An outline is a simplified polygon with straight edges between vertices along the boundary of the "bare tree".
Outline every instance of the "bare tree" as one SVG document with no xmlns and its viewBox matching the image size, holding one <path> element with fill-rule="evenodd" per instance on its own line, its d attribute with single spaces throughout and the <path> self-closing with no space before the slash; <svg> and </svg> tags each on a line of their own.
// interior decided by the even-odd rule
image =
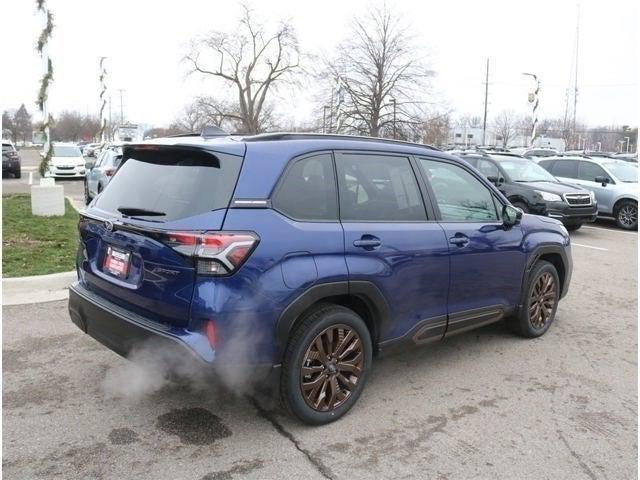
<svg viewBox="0 0 640 480">
<path fill-rule="evenodd" d="M 72 111 L 64 111 L 56 118 L 51 130 L 52 139 L 58 141 L 70 141 L 75 142 L 81 140 L 89 140 L 95 137 L 98 133 L 100 129 L 100 122 L 98 118 L 87 115 L 83 115 L 78 112 Z"/>
<path fill-rule="evenodd" d="M 448 144 L 448 142 L 451 129 L 451 120 L 449 111 L 444 113 L 437 113 L 429 115 L 425 120 L 423 126 L 423 142 L 426 144 L 439 146 Z"/>
<path fill-rule="evenodd" d="M 13 117 L 13 122 L 15 138 L 17 140 L 21 140 L 22 142 L 31 141 L 33 129 L 32 116 L 27 110 L 24 104 L 22 104 L 15 113 Z"/>
<path fill-rule="evenodd" d="M 517 120 L 511 110 L 503 110 L 496 118 L 494 121 L 494 128 L 497 142 L 502 142 L 502 147 L 507 147 L 511 139 L 513 139 L 517 134 Z"/>
<path fill-rule="evenodd" d="M 345 126 L 344 130 L 374 136 L 397 136 L 400 126 L 411 122 L 421 127 L 418 98 L 423 95 L 426 88 L 425 80 L 433 74 L 426 69 L 417 54 L 417 49 L 412 39 L 406 32 L 411 30 L 395 15 L 385 7 L 373 9 L 364 19 L 354 18 L 349 36 L 339 47 L 339 57 L 325 61 L 330 76 L 329 81 L 335 82 L 336 103 L 341 103 L 336 115 Z"/>
<path fill-rule="evenodd" d="M 282 22 L 273 33 L 268 33 L 263 25 L 255 20 L 251 10 L 243 4 L 243 15 L 237 27 L 233 32 L 213 32 L 192 42 L 191 51 L 184 57 L 190 66 L 191 73 L 199 73 L 206 77 L 217 79 L 227 86 L 235 89 L 237 101 L 231 110 L 223 112 L 226 118 L 237 120 L 244 133 L 257 133 L 264 130 L 269 96 L 279 84 L 292 80 L 295 74 L 300 71 L 300 54 L 296 35 L 292 27 L 286 22 Z"/>
</svg>

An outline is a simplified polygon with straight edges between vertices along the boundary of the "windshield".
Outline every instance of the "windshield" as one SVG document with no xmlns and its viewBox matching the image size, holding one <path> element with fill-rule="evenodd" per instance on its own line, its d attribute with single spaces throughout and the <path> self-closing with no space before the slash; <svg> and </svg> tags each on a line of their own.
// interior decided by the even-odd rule
<svg viewBox="0 0 640 480">
<path fill-rule="evenodd" d="M 543 168 L 532 161 L 516 159 L 510 159 L 508 160 L 499 160 L 500 165 L 512 181 L 519 182 L 533 182 L 540 181 L 557 182 L 554 176 L 553 176 Z"/>
<path fill-rule="evenodd" d="M 81 152 L 77 146 L 62 146 L 54 145 L 53 150 L 53 157 L 82 157 Z"/>
<path fill-rule="evenodd" d="M 609 162 L 602 164 L 619 180 L 626 183 L 638 183 L 638 166 L 634 164 L 626 162 L 618 161 L 613 162 Z"/>
</svg>

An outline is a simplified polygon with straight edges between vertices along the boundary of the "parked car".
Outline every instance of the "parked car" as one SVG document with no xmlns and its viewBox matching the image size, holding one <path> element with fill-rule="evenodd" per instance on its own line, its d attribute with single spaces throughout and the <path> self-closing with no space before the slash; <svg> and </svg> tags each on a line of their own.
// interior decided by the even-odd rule
<svg viewBox="0 0 640 480">
<path fill-rule="evenodd" d="M 13 174 L 15 178 L 21 178 L 21 158 L 16 148 L 12 142 L 7 140 L 2 140 L 2 170 L 3 176 L 8 173 Z"/>
<path fill-rule="evenodd" d="M 87 174 L 86 172 L 84 187 L 85 204 L 89 204 L 95 196 L 102 192 L 115 173 L 119 165 L 122 158 L 122 147 L 117 145 L 115 146 L 110 146 L 104 149 L 95 163 L 90 161 L 86 162 Z"/>
<path fill-rule="evenodd" d="M 308 134 L 268 134 L 248 137 L 179 137 L 125 146 L 119 170 L 102 192 L 81 214 L 77 260 L 78 280 L 70 287 L 69 308 L 71 319 L 80 329 L 119 354 L 126 355 L 140 343 L 156 345 L 164 354 L 178 348 L 180 368 L 189 357 L 237 385 L 243 378 L 253 383 L 266 376 L 276 380 L 286 408 L 305 423 L 322 424 L 338 419 L 355 404 L 368 379 L 374 356 L 436 341 L 470 329 L 505 319 L 514 332 L 525 337 L 540 337 L 552 324 L 559 300 L 567 294 L 572 272 L 570 237 L 559 220 L 521 213 L 483 176 L 461 159 L 422 145 L 380 139 Z"/>
<path fill-rule="evenodd" d="M 616 153 L 611 157 L 617 160 L 622 160 L 624 161 L 638 163 L 638 154 L 636 153 Z"/>
<path fill-rule="evenodd" d="M 99 148 L 101 144 L 99 143 L 90 143 L 92 144 L 85 145 L 83 149 L 82 150 L 83 156 L 91 157 L 95 157 L 96 156 L 95 151 Z"/>
<path fill-rule="evenodd" d="M 48 169 L 45 173 L 46 177 L 72 177 L 80 178 L 85 176 L 85 160 L 79 148 L 75 144 L 56 142 L 52 146 L 53 150 Z"/>
<path fill-rule="evenodd" d="M 539 147 L 526 150 L 522 153 L 522 156 L 532 159 L 536 159 L 555 156 L 559 153 L 556 149 L 545 147 Z"/>
<path fill-rule="evenodd" d="M 513 154 L 494 154 L 490 155 L 472 154 L 460 154 L 463 158 L 475 167 L 493 183 L 507 198 L 513 205 L 519 208 L 524 212 L 539 215 L 545 215 L 560 220 L 568 230 L 577 230 L 585 223 L 596 221 L 598 208 L 593 194 L 589 191 L 571 184 L 561 182 L 532 160 Z"/>
<path fill-rule="evenodd" d="M 637 229 L 638 223 L 638 213 L 637 209 L 638 195 L 638 165 L 614 159 L 602 158 L 576 157 L 559 157 L 544 160 L 539 162 L 540 165 L 561 180 L 589 190 L 593 192 L 598 203 L 598 214 L 606 216 L 614 216 L 617 226 L 628 230 Z"/>
</svg>

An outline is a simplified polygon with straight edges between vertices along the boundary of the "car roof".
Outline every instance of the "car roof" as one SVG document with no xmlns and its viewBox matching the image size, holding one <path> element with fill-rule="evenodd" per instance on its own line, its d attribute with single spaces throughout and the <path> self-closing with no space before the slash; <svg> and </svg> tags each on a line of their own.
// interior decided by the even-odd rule
<svg viewBox="0 0 640 480">
<path fill-rule="evenodd" d="M 443 154 L 437 148 L 427 145 L 383 138 L 328 134 L 298 133 L 271 133 L 255 135 L 225 135 L 205 136 L 193 134 L 152 139 L 137 143 L 131 143 L 123 146 L 134 148 L 139 145 L 193 146 L 229 154 L 243 155 L 248 146 L 271 148 L 275 146 L 285 154 L 290 156 L 314 150 L 331 149 L 343 149 L 400 152 L 411 154 L 420 154 L 436 152 L 436 156 L 451 157 L 451 155 Z"/>
</svg>

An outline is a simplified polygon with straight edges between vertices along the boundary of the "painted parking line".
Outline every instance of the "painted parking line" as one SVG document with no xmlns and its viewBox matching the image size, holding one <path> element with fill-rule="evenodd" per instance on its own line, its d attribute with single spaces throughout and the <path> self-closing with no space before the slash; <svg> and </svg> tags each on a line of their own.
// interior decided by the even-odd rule
<svg viewBox="0 0 640 480">
<path fill-rule="evenodd" d="M 630 232 L 614 229 L 615 228 L 599 227 L 587 226 L 583 225 L 582 228 L 585 229 L 591 229 L 595 230 L 606 231 L 616 233 L 631 235 L 637 236 L 637 232 Z"/>
<path fill-rule="evenodd" d="M 608 249 L 607 248 L 599 247 L 588 245 L 581 244 L 573 242 L 571 242 L 571 245 L 585 248 L 597 250 L 602 251 L 608 251 Z"/>
</svg>

